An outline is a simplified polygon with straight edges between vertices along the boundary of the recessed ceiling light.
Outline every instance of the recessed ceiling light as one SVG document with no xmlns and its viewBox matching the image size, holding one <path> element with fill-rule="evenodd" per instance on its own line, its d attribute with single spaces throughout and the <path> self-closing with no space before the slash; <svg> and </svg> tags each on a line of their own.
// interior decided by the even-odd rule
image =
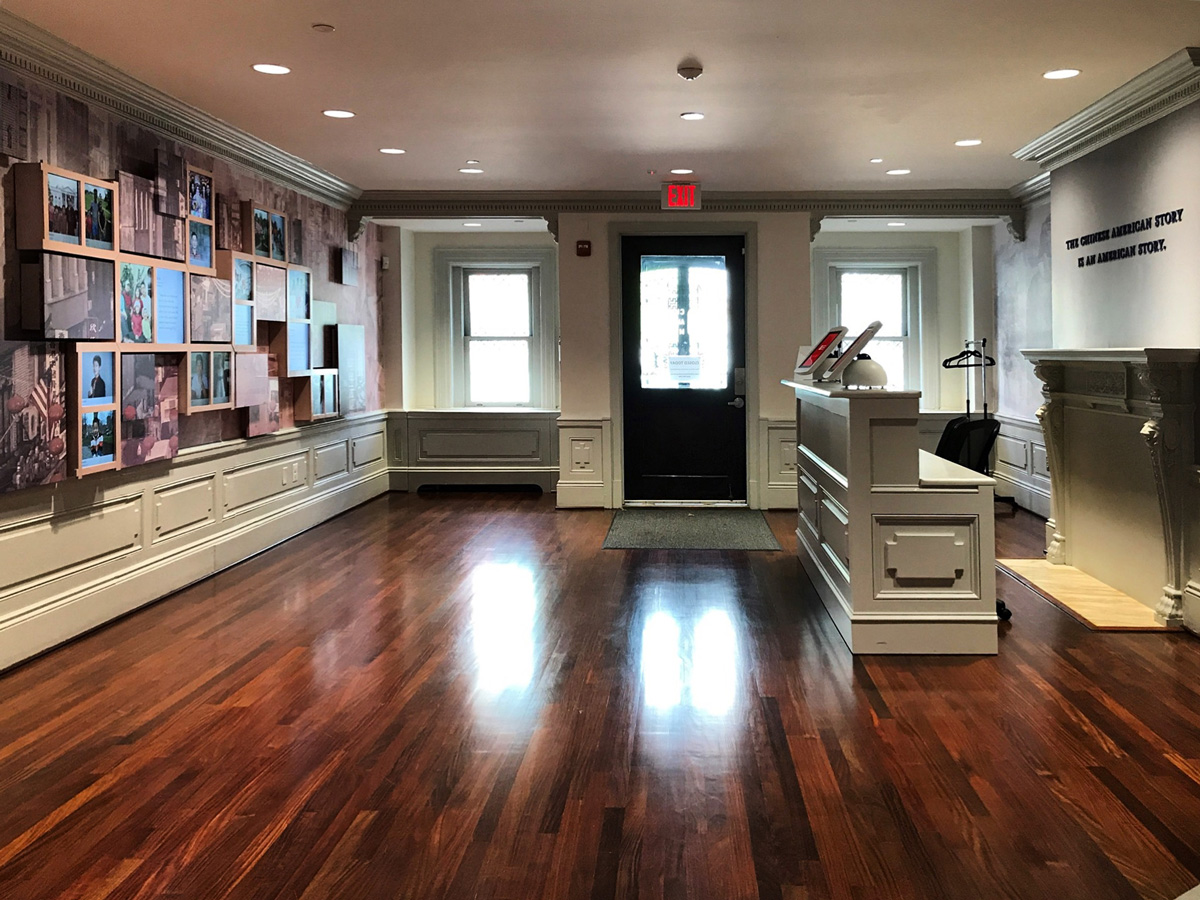
<svg viewBox="0 0 1200 900">
<path fill-rule="evenodd" d="M 314 23 L 311 27 L 313 31 L 320 33 L 331 33 L 336 30 L 335 26 L 327 23 Z"/>
<path fill-rule="evenodd" d="M 481 168 L 471 167 L 465 167 L 458 170 L 462 174 L 476 175 L 477 174 L 483 174 L 483 170 Z"/>
<path fill-rule="evenodd" d="M 475 159 L 466 159 L 466 165 L 471 166 L 476 166 L 480 165 L 480 161 Z"/>
<path fill-rule="evenodd" d="M 273 75 L 282 75 L 289 74 L 291 71 L 289 67 L 273 64 L 256 64 L 252 66 L 254 71 L 264 74 Z"/>
<path fill-rule="evenodd" d="M 464 227 L 473 228 L 479 228 L 483 227 L 481 222 L 466 222 L 463 223 Z"/>
<path fill-rule="evenodd" d="M 872 158 L 871 160 L 870 158 L 870 163 L 875 164 L 880 164 L 884 162 L 885 161 L 881 158 Z"/>
<path fill-rule="evenodd" d="M 888 227 L 898 228 L 901 227 L 906 227 L 906 222 L 888 222 Z"/>
<path fill-rule="evenodd" d="M 1073 78 L 1081 74 L 1081 70 L 1073 68 L 1065 68 L 1048 71 L 1044 73 L 1043 78 L 1050 80 L 1061 80 Z"/>
<path fill-rule="evenodd" d="M 671 174 L 680 175 L 686 175 L 693 174 L 694 170 L 687 168 L 677 168 L 670 170 Z"/>
<path fill-rule="evenodd" d="M 911 174 L 911 169 L 891 169 L 886 172 L 887 175 L 896 176 L 908 175 Z"/>
<path fill-rule="evenodd" d="M 680 118 L 686 121 L 697 121 L 702 120 L 706 117 L 702 112 L 685 112 L 680 115 Z"/>
<path fill-rule="evenodd" d="M 355 113 L 347 110 L 331 109 L 323 110 L 323 114 L 327 117 L 338 119 L 347 119 L 355 117 Z"/>
<path fill-rule="evenodd" d="M 980 146 L 982 144 L 982 140 L 978 139 L 963 139 L 955 142 L 955 146 L 964 148 Z"/>
<path fill-rule="evenodd" d="M 390 155 L 403 155 L 406 151 L 402 149 L 396 148 L 381 148 L 379 152 Z"/>
</svg>

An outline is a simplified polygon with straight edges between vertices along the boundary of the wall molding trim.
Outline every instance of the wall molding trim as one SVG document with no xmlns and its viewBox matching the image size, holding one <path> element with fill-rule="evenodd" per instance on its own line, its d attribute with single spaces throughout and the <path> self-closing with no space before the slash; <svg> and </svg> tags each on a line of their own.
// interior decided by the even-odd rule
<svg viewBox="0 0 1200 900">
<path fill-rule="evenodd" d="M 295 190 L 320 201 L 344 210 L 362 193 L 358 187 L 251 134 L 143 82 L 0 7 L 0 66 L 27 75 L 117 114 L 141 126 L 253 171 L 284 187 Z"/>
<path fill-rule="evenodd" d="M 1049 172 L 1043 172 L 1025 181 L 1010 188 L 1010 192 L 1027 208 L 1049 199 L 1051 192 L 1051 177 Z"/>
<path fill-rule="evenodd" d="M 557 240 L 559 214 L 624 214 L 639 216 L 662 214 L 660 192 L 481 191 L 477 192 L 372 190 L 363 192 L 348 209 L 348 224 L 351 236 L 361 229 L 366 221 L 384 218 L 544 217 Z M 809 213 L 814 223 L 814 238 L 822 218 L 848 216 L 902 216 L 910 218 L 1002 218 L 1024 234 L 1024 205 L 1009 190 L 937 190 L 901 192 L 704 192 L 702 212 L 735 215 L 750 213 Z"/>
<path fill-rule="evenodd" d="M 1188 47 L 1174 54 L 1089 106 L 1014 153 L 1017 159 L 1036 162 L 1044 169 L 1053 170 L 1160 119 L 1200 98 L 1200 48 Z"/>
</svg>

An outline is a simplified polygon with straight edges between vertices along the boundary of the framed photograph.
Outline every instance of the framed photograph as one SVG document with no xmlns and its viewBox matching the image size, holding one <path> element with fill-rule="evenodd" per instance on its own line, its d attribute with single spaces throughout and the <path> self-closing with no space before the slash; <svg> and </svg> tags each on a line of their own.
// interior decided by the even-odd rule
<svg viewBox="0 0 1200 900">
<path fill-rule="evenodd" d="M 119 263 L 120 341 L 127 343 L 152 343 L 154 339 L 154 311 L 153 274 L 151 266 L 123 261 Z"/>
<path fill-rule="evenodd" d="M 310 364 L 313 369 L 334 368 L 336 364 L 336 342 L 337 306 L 333 302 L 313 300 L 310 306 L 311 312 L 310 317 L 312 346 Z"/>
<path fill-rule="evenodd" d="M 55 344 L 0 341 L 0 447 L 0 494 L 63 481 L 67 473 L 67 388 L 66 363 L 62 352 Z"/>
<path fill-rule="evenodd" d="M 232 261 L 232 271 L 233 297 L 235 302 L 250 303 L 254 301 L 254 264 L 251 260 L 235 256 Z"/>
<path fill-rule="evenodd" d="M 38 332 L 45 338 L 96 341 L 112 341 L 116 339 L 115 318 L 116 263 L 111 260 L 89 258 L 45 252 L 27 255 L 31 258 L 20 263 L 21 321 L 25 329 Z"/>
<path fill-rule="evenodd" d="M 213 250 L 213 225 L 193 220 L 188 221 L 188 263 L 191 267 L 210 270 L 215 274 Z"/>
<path fill-rule="evenodd" d="M 102 185 L 84 182 L 84 230 L 86 246 L 97 249 L 115 250 L 115 232 L 116 224 L 115 191 Z"/>
<path fill-rule="evenodd" d="M 212 173 L 190 167 L 188 167 L 188 210 L 190 218 L 202 220 L 210 223 L 214 222 L 213 190 L 213 178 Z"/>
<path fill-rule="evenodd" d="M 278 432 L 280 428 L 281 419 L 280 410 L 280 379 L 276 376 L 268 376 L 267 381 L 267 401 L 256 406 L 252 406 L 247 409 L 247 419 L 246 436 L 251 438 Z"/>
<path fill-rule="evenodd" d="M 217 249 L 240 252 L 244 250 L 241 214 L 242 208 L 236 197 L 231 198 L 218 192 L 215 196 L 215 237 Z"/>
<path fill-rule="evenodd" d="M 284 322 L 288 318 L 287 309 L 288 271 L 268 264 L 256 263 L 253 293 L 258 321 Z"/>
<path fill-rule="evenodd" d="M 214 276 L 191 274 L 189 279 L 190 307 L 190 338 L 192 342 L 215 343 L 231 343 L 233 338 L 232 309 L 232 290 L 230 282 Z"/>
<path fill-rule="evenodd" d="M 89 411 L 85 409 L 81 417 L 80 454 L 80 469 L 84 471 L 117 467 L 116 452 L 117 435 L 116 410 L 110 409 Z"/>
<path fill-rule="evenodd" d="M 287 230 L 287 220 L 282 214 L 270 213 L 271 258 L 280 261 L 287 261 L 287 244 L 286 240 Z"/>
<path fill-rule="evenodd" d="M 186 315 L 187 311 L 187 274 L 183 268 L 166 265 L 154 266 L 154 278 L 155 340 L 158 345 L 182 345 L 187 343 Z"/>
<path fill-rule="evenodd" d="M 365 346 L 365 327 L 361 325 L 338 324 L 336 328 L 337 340 L 337 363 L 340 404 L 342 414 L 363 412 L 367 411 L 367 394 Z"/>
<path fill-rule="evenodd" d="M 307 269 L 292 267 L 287 270 L 287 319 L 292 320 L 308 320 L 311 316 L 311 273 Z"/>
<path fill-rule="evenodd" d="M 161 215 L 177 219 L 187 218 L 186 188 L 185 184 L 186 170 L 184 158 L 169 151 L 157 150 L 157 175 L 155 183 L 155 211 Z"/>
<path fill-rule="evenodd" d="M 271 258 L 271 217 L 268 211 L 252 206 L 253 248 L 253 256 Z"/>
<path fill-rule="evenodd" d="M 123 354 L 121 358 L 122 377 L 121 386 L 121 441 L 120 462 L 122 467 L 140 465 L 157 460 L 174 458 L 178 454 L 179 364 L 177 357 L 158 354 Z"/>
<path fill-rule="evenodd" d="M 234 405 L 240 408 L 248 408 L 262 405 L 268 401 L 269 355 L 261 352 L 237 352 L 235 356 Z"/>
<path fill-rule="evenodd" d="M 47 196 L 46 205 L 48 239 L 68 244 L 79 244 L 81 232 L 80 205 L 80 196 L 81 182 L 75 179 L 48 172 L 46 176 Z"/>
<path fill-rule="evenodd" d="M 188 389 L 187 394 L 188 400 L 185 412 L 189 412 L 201 408 L 210 406 L 212 402 L 211 373 L 211 362 L 212 354 L 208 352 L 192 351 L 186 355 L 187 363 L 187 381 Z"/>
<path fill-rule="evenodd" d="M 81 349 L 79 353 L 80 363 L 79 367 L 81 407 L 85 410 L 92 407 L 113 406 L 115 402 L 116 381 L 115 376 L 115 365 L 116 353 L 101 351 L 93 352 Z"/>
<path fill-rule="evenodd" d="M 224 350 L 212 352 L 212 406 L 231 406 L 233 402 L 234 379 L 233 358 L 233 352 Z"/>
</svg>

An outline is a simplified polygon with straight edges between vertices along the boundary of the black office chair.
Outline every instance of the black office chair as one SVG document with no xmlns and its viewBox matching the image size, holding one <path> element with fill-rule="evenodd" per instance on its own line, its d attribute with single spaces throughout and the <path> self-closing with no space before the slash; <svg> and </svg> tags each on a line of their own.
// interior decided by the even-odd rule
<svg viewBox="0 0 1200 900">
<path fill-rule="evenodd" d="M 988 474 L 988 465 L 991 453 L 1002 424 L 994 418 L 980 418 L 972 419 L 966 416 L 959 416 L 947 423 L 935 452 L 936 455 L 982 474 Z"/>
</svg>

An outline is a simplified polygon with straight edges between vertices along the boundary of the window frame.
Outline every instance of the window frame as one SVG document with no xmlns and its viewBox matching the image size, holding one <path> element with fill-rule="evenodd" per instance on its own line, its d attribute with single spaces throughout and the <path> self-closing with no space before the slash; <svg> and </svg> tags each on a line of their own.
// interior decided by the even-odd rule
<svg viewBox="0 0 1200 900">
<path fill-rule="evenodd" d="M 903 349 L 905 374 L 902 390 L 920 390 L 921 370 L 919 347 L 920 343 L 919 336 L 915 332 L 913 311 L 919 305 L 918 273 L 916 265 L 856 264 L 843 264 L 835 263 L 829 267 L 830 281 L 830 302 L 831 314 L 838 323 L 842 322 L 841 307 L 842 277 L 848 274 L 898 274 L 903 278 L 901 319 L 903 334 L 899 336 L 876 336 L 873 341 L 899 342 Z M 849 333 L 847 339 L 852 340 L 855 334 Z M 869 355 L 869 344 L 866 351 Z"/>
<path fill-rule="evenodd" d="M 840 323 L 840 273 L 848 271 L 889 271 L 904 270 L 907 274 L 907 306 L 906 389 L 922 391 L 921 409 L 940 409 L 939 337 L 936 331 L 937 275 L 937 250 L 933 248 L 858 249 L 854 248 L 817 248 L 812 251 L 812 334 L 822 334 Z"/>
<path fill-rule="evenodd" d="M 435 274 L 435 400 L 438 408 L 484 409 L 489 408 L 556 409 L 558 405 L 558 304 L 557 251 L 548 248 L 530 247 L 526 248 L 436 248 L 433 252 Z M 530 337 L 472 338 L 468 333 L 468 276 L 473 272 L 503 273 L 511 270 L 530 273 Z M 469 345 L 472 340 L 528 340 L 530 397 L 527 403 L 470 403 Z"/>
</svg>

